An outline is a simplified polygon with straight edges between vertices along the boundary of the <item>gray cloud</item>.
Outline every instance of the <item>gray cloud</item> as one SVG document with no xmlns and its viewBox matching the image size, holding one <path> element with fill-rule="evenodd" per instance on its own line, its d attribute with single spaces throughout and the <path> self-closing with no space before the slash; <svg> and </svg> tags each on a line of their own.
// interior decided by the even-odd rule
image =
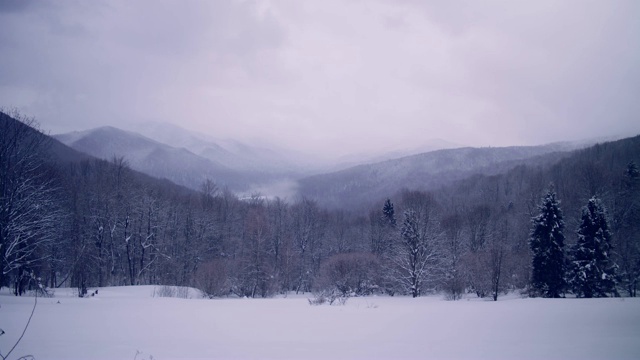
<svg viewBox="0 0 640 360">
<path fill-rule="evenodd" d="M 88 2 L 71 0 L 52 2 L 3 2 L 0 12 L 0 105 L 15 106 L 39 119 L 44 128 L 57 132 L 109 124 L 122 127 L 137 121 L 162 120 L 220 137 L 269 140 L 282 146 L 334 156 L 354 152 L 417 146 L 433 137 L 470 145 L 528 144 L 620 134 L 634 135 L 639 132 L 640 88 L 639 3 L 635 1 L 441 2 L 405 1 L 346 2 L 342 1 L 208 1 Z"/>
<path fill-rule="evenodd" d="M 34 2 L 30 0 L 5 0 L 0 3 L 0 13 L 8 12 L 6 13 L 15 12 L 19 12 L 27 10 Z"/>
</svg>

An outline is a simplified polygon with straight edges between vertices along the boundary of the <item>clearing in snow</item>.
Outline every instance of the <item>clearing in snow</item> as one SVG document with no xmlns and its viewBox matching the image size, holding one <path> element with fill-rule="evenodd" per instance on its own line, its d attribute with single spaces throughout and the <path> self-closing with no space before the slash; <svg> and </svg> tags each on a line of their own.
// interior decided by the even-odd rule
<svg viewBox="0 0 640 360">
<path fill-rule="evenodd" d="M 189 299 L 158 297 L 161 287 L 137 286 L 101 288 L 95 297 L 77 298 L 73 289 L 56 289 L 54 298 L 40 298 L 31 323 L 22 341 L 11 355 L 11 359 L 32 354 L 37 360 L 54 359 L 285 359 L 440 359 L 444 358 L 531 359 L 640 359 L 640 298 L 585 299 L 522 299 L 515 296 L 505 297 L 496 302 L 472 298 L 455 301 L 444 301 L 441 296 L 419 297 L 370 297 L 352 298 L 343 306 L 310 306 L 307 300 L 311 294 L 265 299 L 198 299 L 196 290 L 189 291 Z M 31 312 L 34 297 L 12 297 L 5 288 L 0 296 L 0 328 L 6 332 L 0 338 L 0 351 L 4 356 L 18 338 Z"/>
</svg>

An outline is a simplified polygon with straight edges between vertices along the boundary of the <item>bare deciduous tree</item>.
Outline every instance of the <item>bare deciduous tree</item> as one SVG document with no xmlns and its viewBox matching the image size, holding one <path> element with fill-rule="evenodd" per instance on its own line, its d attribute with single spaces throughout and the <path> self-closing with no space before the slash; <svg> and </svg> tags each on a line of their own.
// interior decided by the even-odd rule
<svg viewBox="0 0 640 360">
<path fill-rule="evenodd" d="M 324 228 L 320 210 L 315 202 L 304 197 L 300 202 L 292 207 L 293 219 L 293 234 L 294 240 L 299 256 L 299 272 L 298 283 L 296 287 L 296 292 L 301 291 L 310 291 L 311 282 L 316 264 L 319 267 L 318 249 L 324 232 Z"/>
<path fill-rule="evenodd" d="M 372 294 L 378 287 L 380 276 L 380 263 L 378 258 L 374 254 L 368 253 L 344 253 L 335 255 L 324 261 L 320 269 L 318 277 L 314 285 L 315 291 L 337 291 L 342 296 L 358 295 L 359 296 Z"/>
<path fill-rule="evenodd" d="M 444 241 L 443 245 L 444 257 L 444 285 L 447 297 L 452 300 L 457 300 L 461 298 L 464 293 L 465 287 L 464 276 L 464 272 L 462 268 L 462 257 L 465 253 L 465 249 L 462 234 L 464 222 L 462 216 L 456 212 L 442 219 L 442 225 L 444 232 Z"/>
<path fill-rule="evenodd" d="M 439 275 L 441 271 L 441 255 L 437 247 L 433 224 L 428 212 L 422 211 L 417 213 L 413 208 L 405 211 L 404 216 L 404 220 L 401 228 L 402 240 L 394 247 L 392 256 L 396 278 L 402 287 L 404 291 L 414 297 L 420 296 L 423 292 L 423 285 L 430 280 L 435 280 Z"/>
<path fill-rule="evenodd" d="M 41 250 L 55 239 L 62 214 L 59 208 L 56 191 L 46 168 L 44 160 L 49 138 L 31 128 L 37 127 L 35 120 L 21 116 L 17 111 L 7 114 L 0 111 L 0 286 L 5 286 L 13 282 L 15 295 L 20 295 L 24 290 L 26 282 L 25 274 L 30 274 L 34 266 L 42 261 L 48 254 Z"/>
</svg>

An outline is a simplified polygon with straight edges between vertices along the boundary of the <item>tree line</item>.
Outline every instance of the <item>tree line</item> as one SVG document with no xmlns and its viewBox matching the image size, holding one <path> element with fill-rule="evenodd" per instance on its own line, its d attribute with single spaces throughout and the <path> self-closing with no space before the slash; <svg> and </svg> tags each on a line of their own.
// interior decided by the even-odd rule
<svg viewBox="0 0 640 360">
<path fill-rule="evenodd" d="M 449 299 L 460 299 L 466 292 L 495 299 L 506 291 L 519 290 L 542 296 L 559 296 L 570 290 L 580 296 L 624 295 L 635 296 L 640 267 L 638 156 L 640 144 L 639 137 L 591 147 L 547 167 L 517 166 L 503 174 L 492 176 L 473 176 L 433 192 L 402 190 L 380 204 L 351 211 L 322 209 L 313 199 L 266 199 L 258 194 L 242 199 L 208 179 L 197 192 L 134 172 L 123 157 L 107 161 L 89 158 L 70 160 L 50 155 L 51 139 L 34 129 L 35 122 L 16 113 L 0 113 L 0 248 L 1 262 L 0 285 L 12 288 L 16 296 L 33 287 L 34 277 L 50 288 L 77 287 L 79 296 L 85 296 L 91 287 L 155 284 L 197 287 L 208 297 L 228 296 L 265 297 L 290 291 L 336 293 L 345 296 L 381 293 L 418 296 L 433 292 L 444 292 Z M 553 196 L 562 199 L 563 216 L 562 231 L 568 247 L 561 246 L 562 259 L 558 269 L 541 271 L 561 275 L 557 289 L 540 279 L 536 257 L 536 231 L 550 182 L 554 184 Z M 591 254 L 594 240 L 581 212 L 584 206 L 596 209 L 591 219 L 604 218 L 607 227 L 598 233 L 607 255 L 606 286 L 576 287 L 581 279 L 590 284 L 603 274 L 575 270 L 595 267 Z"/>
</svg>

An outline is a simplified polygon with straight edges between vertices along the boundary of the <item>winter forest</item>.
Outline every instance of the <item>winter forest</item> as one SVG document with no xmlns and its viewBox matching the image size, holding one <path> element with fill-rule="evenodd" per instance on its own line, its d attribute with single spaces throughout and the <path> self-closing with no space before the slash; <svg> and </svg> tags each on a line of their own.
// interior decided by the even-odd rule
<svg viewBox="0 0 640 360">
<path fill-rule="evenodd" d="M 0 360 L 113 360 L 258 359 L 262 360 L 557 359 L 640 359 L 640 93 L 639 0 L 446 1 L 118 0 L 0 0 Z"/>
<path fill-rule="evenodd" d="M 38 289 L 44 295 L 52 289 L 74 288 L 78 297 L 88 296 L 91 289 L 110 286 L 163 285 L 194 287 L 208 298 L 231 297 L 266 298 L 285 293 L 313 293 L 314 301 L 331 303 L 353 297 L 376 295 L 416 297 L 439 293 L 447 300 L 457 300 L 468 294 L 494 300 L 509 292 L 534 297 L 635 297 L 640 276 L 640 140 L 639 136 L 577 150 L 555 162 L 539 165 L 516 164 L 508 171 L 495 175 L 474 175 L 429 192 L 411 189 L 385 194 L 371 206 L 345 210 L 322 208 L 314 198 L 270 199 L 257 194 L 243 199 L 211 179 L 203 182 L 198 192 L 136 172 L 129 167 L 126 158 L 117 157 L 107 161 L 77 153 L 38 131 L 35 121 L 19 114 L 1 114 L 0 119 L 0 242 L 1 260 L 0 285 L 19 295 Z"/>
</svg>

